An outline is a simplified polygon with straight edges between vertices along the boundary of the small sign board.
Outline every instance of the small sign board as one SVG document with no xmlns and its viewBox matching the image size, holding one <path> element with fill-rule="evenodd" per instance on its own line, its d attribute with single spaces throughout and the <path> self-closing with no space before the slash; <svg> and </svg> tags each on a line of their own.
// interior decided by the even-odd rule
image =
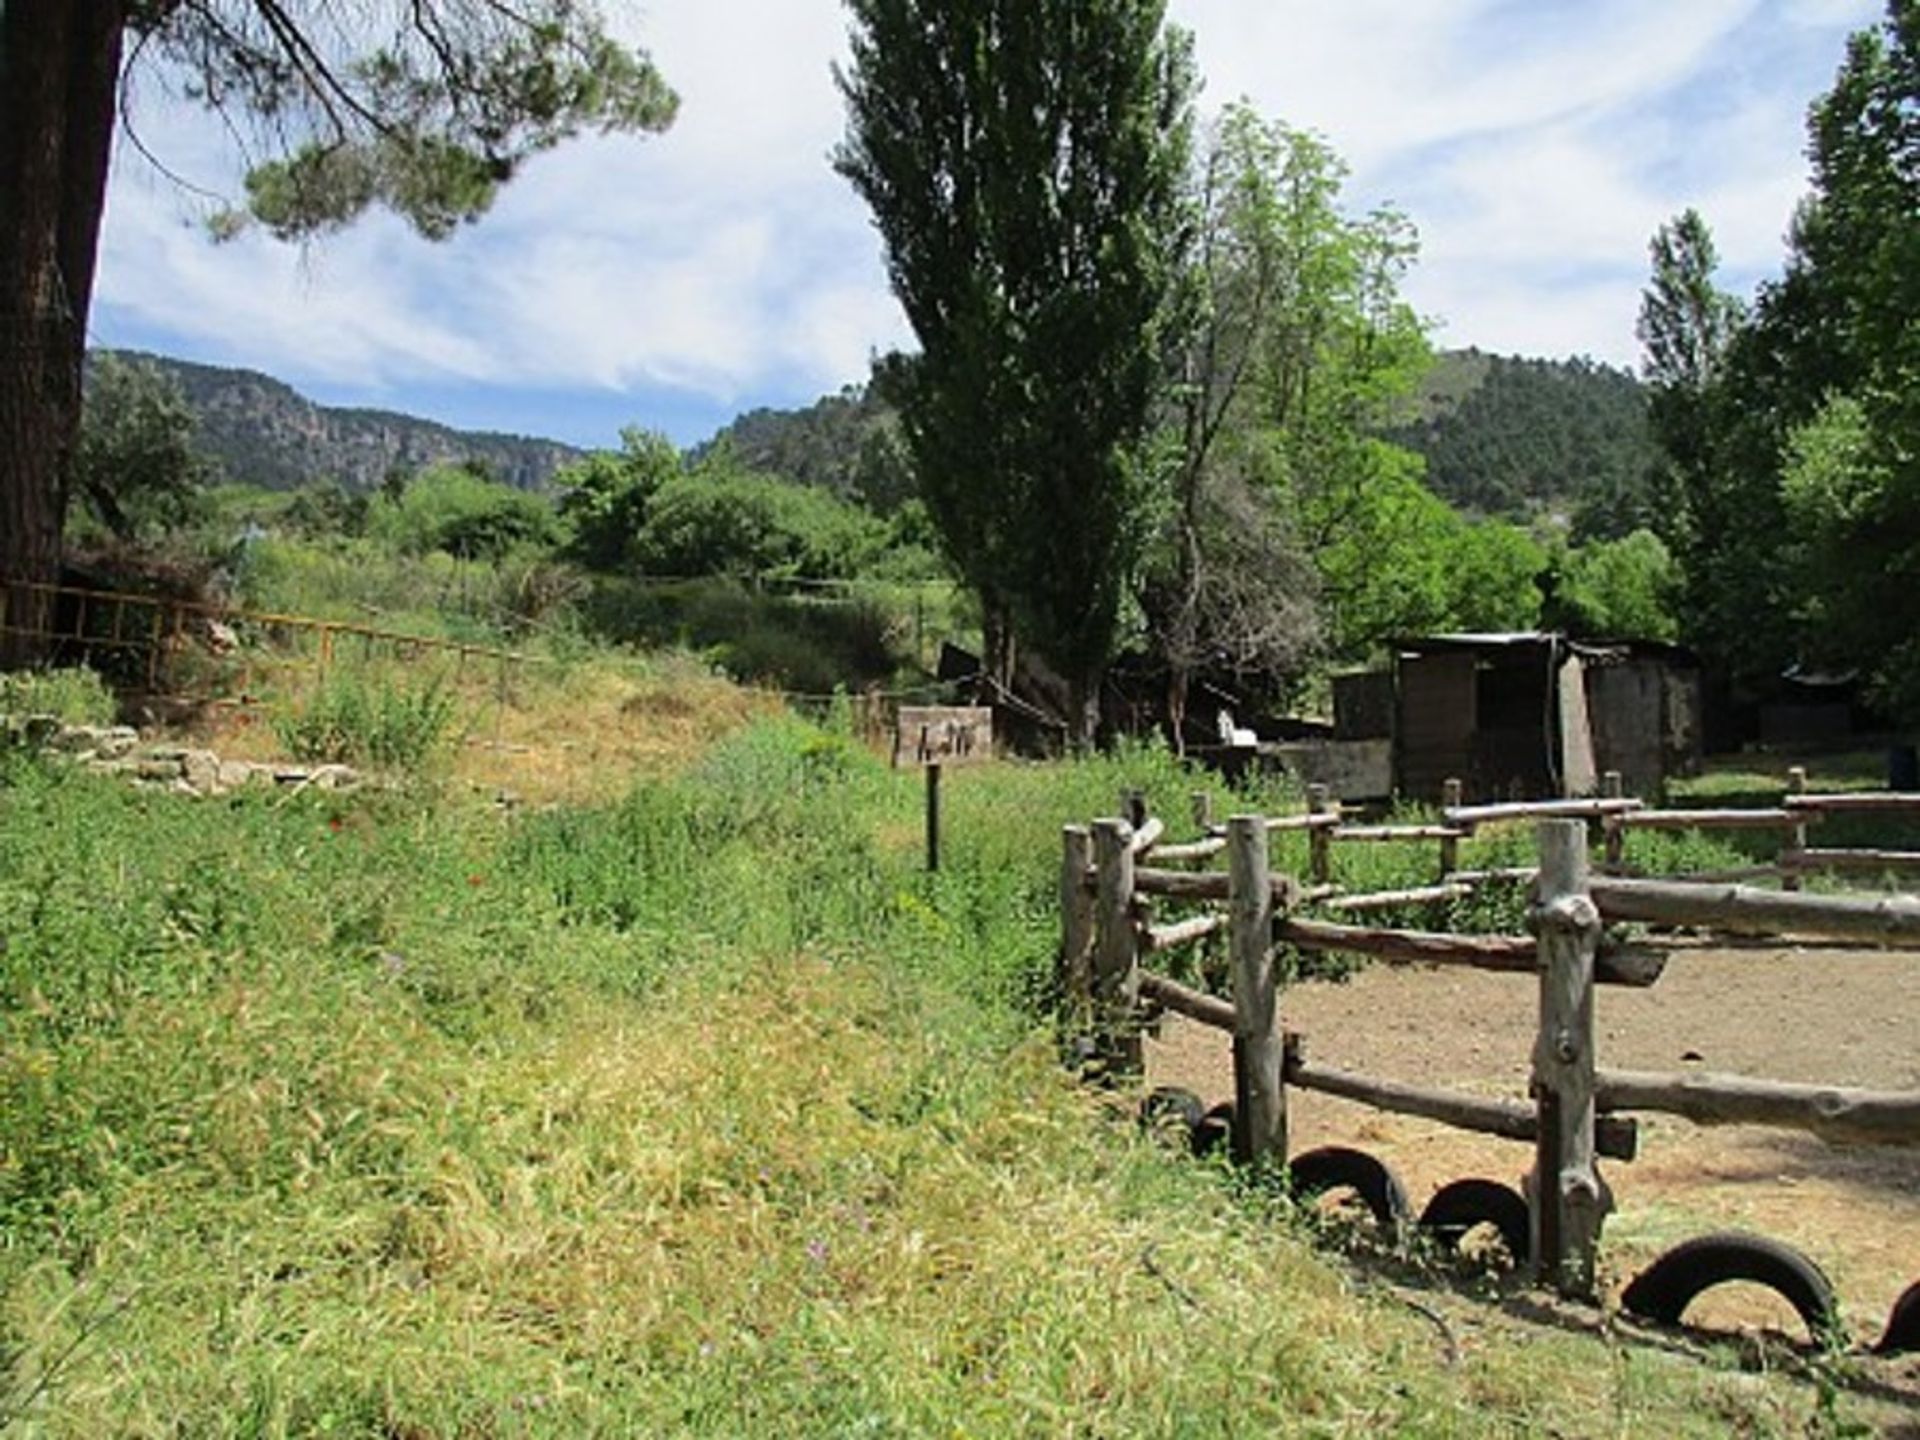
<svg viewBox="0 0 1920 1440">
<path fill-rule="evenodd" d="M 992 757 L 992 710 L 988 707 L 901 707 L 898 716 L 893 756 L 894 765 L 947 766 L 982 762 Z"/>
</svg>

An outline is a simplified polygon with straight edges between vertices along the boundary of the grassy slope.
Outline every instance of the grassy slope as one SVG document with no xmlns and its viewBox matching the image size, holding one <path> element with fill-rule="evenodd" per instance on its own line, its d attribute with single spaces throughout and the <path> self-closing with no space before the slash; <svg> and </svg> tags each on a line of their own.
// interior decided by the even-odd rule
<svg viewBox="0 0 1920 1440">
<path fill-rule="evenodd" d="M 1450 1367 L 1430 1323 L 1317 1255 L 1276 1206 L 1138 1139 L 1122 1115 L 1065 1080 L 1030 1015 L 1054 936 L 1052 860 L 1059 819 L 1110 809 L 1120 784 L 1148 782 L 1159 808 L 1177 814 L 1187 782 L 1163 756 L 959 772 L 948 786 L 948 869 L 934 882 L 917 872 L 918 787 L 834 736 L 776 720 L 739 732 L 678 781 L 643 785 L 621 804 L 507 820 L 434 798 L 181 801 L 5 760 L 0 780 L 0 1412 L 21 1433 L 56 1435 L 1205 1434 L 1799 1434 L 1814 1406 L 1805 1390 L 1543 1332 L 1475 1328 Z"/>
</svg>

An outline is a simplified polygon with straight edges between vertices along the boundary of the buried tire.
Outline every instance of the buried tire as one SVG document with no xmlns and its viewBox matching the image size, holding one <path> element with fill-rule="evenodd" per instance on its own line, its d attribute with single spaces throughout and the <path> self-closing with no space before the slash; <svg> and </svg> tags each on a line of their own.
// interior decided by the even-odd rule
<svg viewBox="0 0 1920 1440">
<path fill-rule="evenodd" d="M 1513 1188 L 1497 1181 L 1468 1177 L 1446 1185 L 1433 1195 L 1417 1221 L 1417 1226 L 1450 1248 L 1457 1248 L 1470 1230 L 1480 1225 L 1491 1225 L 1498 1233 L 1516 1267 L 1526 1264 L 1530 1256 L 1530 1217 L 1525 1199 Z"/>
<path fill-rule="evenodd" d="M 1839 1316 L 1830 1281 L 1813 1261 L 1790 1246 L 1766 1238 L 1725 1231 L 1689 1240 L 1662 1255 L 1626 1287 L 1621 1296 L 1622 1308 L 1641 1318 L 1677 1327 L 1690 1301 L 1718 1284 L 1737 1281 L 1757 1283 L 1775 1291 L 1795 1309 L 1817 1343 L 1839 1333 Z"/>
<path fill-rule="evenodd" d="M 1873 1348 L 1873 1354 L 1888 1355 L 1920 1352 L 1920 1280 L 1906 1289 L 1894 1303 L 1883 1335 Z"/>
<path fill-rule="evenodd" d="M 1192 1147 L 1204 1114 L 1203 1102 L 1192 1091 L 1176 1086 L 1156 1087 L 1141 1103 L 1139 1118 L 1141 1127 L 1151 1133 L 1176 1140 L 1184 1146 Z"/>
<path fill-rule="evenodd" d="M 1411 1214 L 1405 1189 L 1393 1171 L 1381 1161 L 1363 1151 L 1342 1147 L 1326 1147 L 1305 1152 L 1287 1162 L 1288 1187 L 1297 1198 L 1308 1199 L 1343 1189 L 1353 1191 L 1366 1206 L 1379 1228 L 1390 1233 L 1397 1232 Z"/>
</svg>

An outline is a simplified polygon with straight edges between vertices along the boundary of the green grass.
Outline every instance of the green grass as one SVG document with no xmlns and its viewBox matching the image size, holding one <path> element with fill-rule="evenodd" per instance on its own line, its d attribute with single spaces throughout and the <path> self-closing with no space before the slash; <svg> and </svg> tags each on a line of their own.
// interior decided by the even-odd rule
<svg viewBox="0 0 1920 1440">
<path fill-rule="evenodd" d="M 0 673 L 0 716 L 51 715 L 68 724 L 105 726 L 113 723 L 118 705 L 111 691 L 95 671 L 82 667 Z"/>
<path fill-rule="evenodd" d="M 1315 1253 L 1279 1202 L 1140 1139 L 1125 1108 L 1069 1081 L 1040 1018 L 1056 933 L 1058 825 L 1111 810 L 1123 786 L 1144 785 L 1158 810 L 1179 814 L 1192 781 L 1157 749 L 1058 766 L 1000 765 L 952 772 L 941 874 L 921 871 L 918 775 L 890 772 L 841 734 L 781 719 L 740 731 L 675 780 L 641 784 L 617 804 L 508 818 L 429 794 L 188 801 L 0 756 L 0 1431 L 36 1436 L 1157 1435 L 1801 1434 L 1818 1400 L 1807 1389 L 1532 1329 L 1506 1333 L 1463 1310 L 1460 1363 L 1446 1364 L 1431 1322 Z"/>
</svg>

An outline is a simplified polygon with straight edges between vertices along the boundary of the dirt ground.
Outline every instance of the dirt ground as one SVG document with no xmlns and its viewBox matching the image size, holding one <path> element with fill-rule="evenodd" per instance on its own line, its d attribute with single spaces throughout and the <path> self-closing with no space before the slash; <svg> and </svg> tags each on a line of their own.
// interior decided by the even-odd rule
<svg viewBox="0 0 1920 1440">
<path fill-rule="evenodd" d="M 1791 1243 L 1813 1258 L 1833 1280 L 1850 1333 L 1869 1343 L 1879 1336 L 1896 1295 L 1920 1276 L 1920 1147 L 1837 1148 L 1800 1133 L 1750 1127 L 1703 1128 L 1665 1116 L 1644 1116 L 1637 1162 L 1603 1162 L 1618 1204 L 1603 1236 L 1602 1265 L 1612 1288 L 1673 1243 L 1715 1229 L 1742 1229 Z M 1598 1053 L 1603 1067 L 1663 1071 L 1698 1070 L 1883 1089 L 1920 1090 L 1920 952 L 1875 952 L 1816 947 L 1718 948 L 1682 944 L 1658 985 L 1648 990 L 1600 989 L 1597 998 Z M 1525 1097 L 1537 997 L 1531 979 L 1468 971 L 1372 966 L 1345 983 L 1307 983 L 1288 989 L 1281 1000 L 1285 1027 L 1305 1034 L 1313 1060 L 1344 1069 L 1489 1095 Z M 1358 1146 L 1389 1162 L 1406 1186 L 1416 1214 L 1440 1185 L 1470 1175 L 1517 1183 L 1531 1161 L 1530 1147 L 1297 1090 L 1289 1095 L 1290 1151 L 1337 1143 Z M 1149 1083 L 1184 1085 L 1211 1103 L 1232 1097 L 1232 1076 L 1225 1036 L 1171 1015 L 1147 1050 Z M 1703 1323 L 1799 1330 L 1789 1308 L 1759 1287 L 1723 1286 L 1700 1299 L 1688 1317 Z"/>
</svg>

